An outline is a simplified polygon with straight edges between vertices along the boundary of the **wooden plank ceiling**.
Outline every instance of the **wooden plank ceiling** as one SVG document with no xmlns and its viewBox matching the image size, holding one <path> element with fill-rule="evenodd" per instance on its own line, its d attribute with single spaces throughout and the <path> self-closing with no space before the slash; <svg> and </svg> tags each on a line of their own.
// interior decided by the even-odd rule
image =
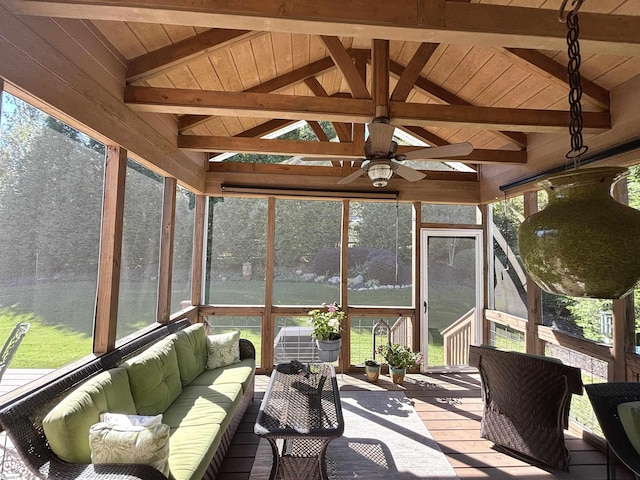
<svg viewBox="0 0 640 480">
<path fill-rule="evenodd" d="M 89 19 L 128 62 L 125 102 L 137 110 L 167 113 L 178 116 L 178 147 L 215 154 L 222 151 L 332 157 L 337 176 L 344 176 L 358 167 L 345 160 L 363 157 L 364 124 L 386 112 L 395 126 L 434 146 L 466 141 L 473 144 L 473 154 L 453 159 L 475 167 L 485 163 L 526 163 L 527 136 L 533 132 L 567 132 L 568 115 L 565 40 L 566 27 L 555 20 L 561 0 L 404 1 L 353 2 L 362 12 L 355 12 L 343 2 L 321 2 L 335 9 L 324 13 L 290 2 L 228 2 L 216 12 L 190 7 L 201 2 L 171 1 L 158 2 L 157 12 L 152 0 L 134 2 L 87 0 L 29 0 L 13 7 L 31 14 L 66 17 L 72 9 L 77 17 Z M 609 91 L 640 73 L 640 3 L 636 0 L 585 0 L 581 10 L 582 63 L 584 130 L 599 132 L 610 128 Z M 318 137 L 318 142 L 267 140 L 259 138 L 297 120 L 306 120 Z M 425 7 L 423 30 L 400 27 L 417 4 Z M 317 121 L 332 121 L 340 143 L 329 142 Z M 264 25 L 262 30 L 237 30 L 242 25 Z M 233 169 L 211 162 L 210 171 Z M 397 29 L 384 24 L 392 17 Z M 377 39 L 366 37 L 369 31 L 381 36 Z M 320 26 L 314 14 L 327 19 Z"/>
</svg>

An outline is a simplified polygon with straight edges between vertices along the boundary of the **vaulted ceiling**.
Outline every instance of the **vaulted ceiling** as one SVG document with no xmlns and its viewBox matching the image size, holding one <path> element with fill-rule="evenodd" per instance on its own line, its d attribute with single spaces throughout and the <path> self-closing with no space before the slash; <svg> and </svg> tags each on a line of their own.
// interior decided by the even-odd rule
<svg viewBox="0 0 640 480">
<path fill-rule="evenodd" d="M 72 17 L 90 21 L 107 45 L 127 64 L 123 101 L 135 111 L 169 114 L 177 118 L 176 144 L 180 149 L 202 152 L 213 158 L 220 152 L 268 153 L 332 158 L 331 166 L 247 166 L 229 160 L 209 163 L 209 172 L 223 181 L 250 182 L 245 176 L 253 172 L 263 176 L 263 185 L 276 185 L 283 180 L 267 180 L 263 174 L 291 175 L 292 185 L 305 185 L 303 178 L 323 177 L 326 187 L 357 169 L 363 154 L 366 123 L 379 116 L 388 116 L 394 126 L 433 146 L 466 141 L 473 144 L 473 153 L 449 160 L 466 163 L 479 172 L 479 165 L 519 165 L 528 162 L 527 147 L 532 135 L 543 133 L 566 135 L 568 126 L 566 26 L 557 20 L 561 0 L 456 0 L 342 1 L 302 2 L 291 0 L 207 1 L 3 0 L 15 13 L 58 18 Z M 599 133 L 611 128 L 610 91 L 640 74 L 640 3 L 636 0 L 586 0 L 580 10 L 584 133 Z M 260 138 L 298 120 L 306 120 L 318 141 L 297 141 Z M 476 181 L 479 174 L 460 172 L 429 172 L 428 179 Z M 330 142 L 319 121 L 331 121 L 340 142 Z M 366 176 L 353 183 L 356 188 L 371 187 Z"/>
</svg>

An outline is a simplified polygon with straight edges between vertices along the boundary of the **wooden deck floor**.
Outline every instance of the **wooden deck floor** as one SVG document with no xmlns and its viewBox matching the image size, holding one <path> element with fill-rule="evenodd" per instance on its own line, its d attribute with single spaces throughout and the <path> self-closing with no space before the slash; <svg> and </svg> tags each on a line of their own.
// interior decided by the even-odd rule
<svg viewBox="0 0 640 480">
<path fill-rule="evenodd" d="M 536 467 L 493 449 L 492 442 L 480 438 L 479 431 L 483 405 L 480 397 L 479 378 L 477 374 L 408 375 L 402 388 L 394 385 L 387 376 L 382 376 L 376 384 L 367 382 L 363 374 L 346 374 L 338 374 L 339 390 L 403 390 L 408 397 L 412 399 L 416 410 L 461 479 L 512 480 L 603 480 L 607 479 L 605 456 L 588 443 L 570 433 L 566 433 L 566 443 L 571 453 L 569 473 Z M 253 426 L 269 377 L 259 374 L 256 378 L 256 394 L 234 438 L 218 477 L 219 480 L 248 480 L 258 446 L 258 438 L 253 432 Z M 30 371 L 8 370 L 0 385 L 0 395 L 38 377 L 49 371 Z M 634 479 L 629 472 L 619 467 L 617 471 L 617 480 Z"/>
<path fill-rule="evenodd" d="M 338 374 L 340 390 L 364 389 L 369 390 L 386 389 L 390 390 L 401 389 L 412 399 L 416 410 L 455 470 L 460 479 L 513 480 L 603 480 L 607 478 L 605 456 L 588 443 L 566 432 L 566 444 L 571 453 L 569 473 L 536 467 L 493 449 L 492 442 L 480 438 L 479 432 L 483 405 L 480 397 L 479 378 L 477 374 L 408 375 L 402 388 L 392 384 L 387 376 L 382 376 L 377 384 L 368 383 L 362 374 Z M 223 464 L 218 480 L 248 480 L 258 445 L 258 438 L 253 433 L 253 426 L 268 380 L 267 376 L 257 376 L 256 381 L 256 397 L 246 414 Z M 634 477 L 620 466 L 617 470 L 617 480 L 625 480 Z"/>
</svg>

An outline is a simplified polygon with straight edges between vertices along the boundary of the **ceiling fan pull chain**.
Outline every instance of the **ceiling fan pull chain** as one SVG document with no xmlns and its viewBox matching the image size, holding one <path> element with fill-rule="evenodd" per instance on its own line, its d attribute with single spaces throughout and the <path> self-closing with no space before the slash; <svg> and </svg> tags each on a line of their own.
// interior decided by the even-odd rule
<svg viewBox="0 0 640 480">
<path fill-rule="evenodd" d="M 583 142 L 582 131 L 583 123 L 581 102 L 582 90 L 580 71 L 581 57 L 580 53 L 578 11 L 584 0 L 573 0 L 574 8 L 566 15 L 566 22 L 568 30 L 567 34 L 568 56 L 568 72 L 570 89 L 569 94 L 570 115 L 569 132 L 571 136 L 571 149 L 566 153 L 566 158 L 572 160 L 574 170 L 579 167 L 581 156 L 587 152 L 588 148 Z M 560 12 L 560 18 L 562 21 L 562 12 L 567 1 L 568 0 L 564 0 Z"/>
</svg>

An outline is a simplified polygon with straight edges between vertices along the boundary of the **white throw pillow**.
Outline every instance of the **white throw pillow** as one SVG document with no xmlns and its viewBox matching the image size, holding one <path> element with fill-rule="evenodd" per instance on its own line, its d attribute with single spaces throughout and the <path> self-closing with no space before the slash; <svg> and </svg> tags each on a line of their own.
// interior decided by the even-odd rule
<svg viewBox="0 0 640 480">
<path fill-rule="evenodd" d="M 162 472 L 166 476 L 170 475 L 168 466 L 170 427 L 161 423 L 146 427 L 140 426 L 120 425 L 115 423 L 101 422 L 91 426 L 89 433 L 89 441 L 91 452 L 91 461 L 95 464 L 103 464 L 107 463 L 124 464 L 130 463 L 147 464 Z"/>
<path fill-rule="evenodd" d="M 158 425 L 162 423 L 162 413 L 155 416 L 129 415 L 116 413 L 111 413 L 107 412 L 100 415 L 101 422 L 116 424 L 122 426 L 138 426 L 149 427 L 154 425 Z"/>
<path fill-rule="evenodd" d="M 207 361 L 206 368 L 210 370 L 240 362 L 239 342 L 240 334 L 239 330 L 227 333 L 207 336 Z"/>
</svg>

